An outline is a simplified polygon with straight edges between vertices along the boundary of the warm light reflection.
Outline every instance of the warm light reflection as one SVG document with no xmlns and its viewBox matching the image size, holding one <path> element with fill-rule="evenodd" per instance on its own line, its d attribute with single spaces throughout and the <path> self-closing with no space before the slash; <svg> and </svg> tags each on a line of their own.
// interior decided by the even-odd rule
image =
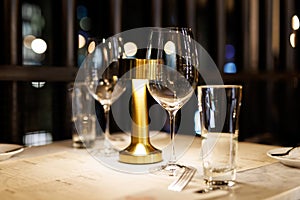
<svg viewBox="0 0 300 200">
<path fill-rule="evenodd" d="M 85 37 L 83 35 L 79 34 L 78 37 L 78 47 L 79 49 L 84 47 L 86 43 Z"/>
<path fill-rule="evenodd" d="M 25 36 L 23 40 L 23 44 L 26 48 L 31 49 L 31 47 L 32 41 L 36 39 L 36 37 L 32 35 L 28 35 L 26 36 Z"/>
<path fill-rule="evenodd" d="M 139 142 L 136 146 L 134 153 L 134 155 L 137 155 L 135 156 L 140 155 L 147 155 L 147 151 L 144 145 L 140 143 Z"/>
<path fill-rule="evenodd" d="M 298 30 L 300 26 L 300 24 L 299 19 L 297 15 L 294 15 L 292 18 L 292 29 L 294 30 Z"/>
<path fill-rule="evenodd" d="M 130 56 L 135 56 L 135 55 L 137 52 L 137 45 L 135 43 L 131 42 L 128 42 L 124 44 L 124 49 L 126 56 L 132 57 Z"/>
<path fill-rule="evenodd" d="M 31 44 L 31 47 L 34 52 L 38 54 L 42 54 L 47 50 L 47 46 L 46 42 L 43 39 L 37 38 L 33 40 Z"/>
<path fill-rule="evenodd" d="M 102 51 L 103 55 L 103 59 L 105 60 L 108 60 L 108 52 L 107 48 L 103 48 L 103 53 Z"/>
<path fill-rule="evenodd" d="M 290 43 L 293 48 L 297 47 L 296 46 L 296 34 L 295 33 L 291 33 L 290 38 Z"/>
<path fill-rule="evenodd" d="M 88 53 L 90 54 L 94 51 L 96 46 L 96 42 L 95 41 L 91 41 L 89 45 L 88 46 Z"/>
</svg>

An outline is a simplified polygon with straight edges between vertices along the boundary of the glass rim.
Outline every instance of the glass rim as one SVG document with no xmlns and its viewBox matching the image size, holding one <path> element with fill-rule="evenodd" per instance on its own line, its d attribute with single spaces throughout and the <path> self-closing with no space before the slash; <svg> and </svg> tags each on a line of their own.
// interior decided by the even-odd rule
<svg viewBox="0 0 300 200">
<path fill-rule="evenodd" d="M 241 89 L 244 87 L 241 85 L 228 85 L 224 84 L 226 85 L 202 85 L 197 87 L 200 88 L 205 88 L 203 89 L 208 88 L 222 88 L 220 89 L 225 88 L 237 88 Z"/>
<path fill-rule="evenodd" d="M 183 27 L 177 26 L 179 27 L 175 26 L 171 26 L 167 27 L 163 27 L 163 29 L 176 30 L 187 30 L 192 31 L 192 28 L 190 27 Z"/>
<path fill-rule="evenodd" d="M 151 30 L 151 32 L 175 32 L 177 31 L 181 33 L 182 31 L 191 32 L 192 34 L 192 28 L 188 27 L 179 27 L 173 26 L 175 27 L 153 27 Z"/>
</svg>

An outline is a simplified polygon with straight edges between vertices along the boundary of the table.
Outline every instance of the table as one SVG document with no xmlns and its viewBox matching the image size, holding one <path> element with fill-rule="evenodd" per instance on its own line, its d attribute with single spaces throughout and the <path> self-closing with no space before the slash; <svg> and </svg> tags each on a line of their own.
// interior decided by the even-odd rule
<svg viewBox="0 0 300 200">
<path fill-rule="evenodd" d="M 276 148 L 276 146 L 265 145 L 243 142 L 239 142 L 239 165 L 237 177 L 237 184 L 228 191 L 216 191 L 205 194 L 194 193 L 204 186 L 201 174 L 200 147 L 201 139 L 196 136 L 191 146 L 184 156 L 180 158 L 180 162 L 196 167 L 198 171 L 188 186 L 181 192 L 175 192 L 167 190 L 168 185 L 175 179 L 172 177 L 162 177 L 151 174 L 130 174 L 117 171 L 104 166 L 94 159 L 86 149 L 73 149 L 70 140 L 57 142 L 45 146 L 33 147 L 26 149 L 22 153 L 15 156 L 8 160 L 0 162 L 0 200 L 6 200 L 19 199 L 26 200 L 43 199 L 48 200 L 73 199 L 71 200 L 94 199 L 136 200 L 181 199 L 268 199 L 300 199 L 300 169 L 288 167 L 267 156 L 266 152 L 271 149 Z"/>
</svg>

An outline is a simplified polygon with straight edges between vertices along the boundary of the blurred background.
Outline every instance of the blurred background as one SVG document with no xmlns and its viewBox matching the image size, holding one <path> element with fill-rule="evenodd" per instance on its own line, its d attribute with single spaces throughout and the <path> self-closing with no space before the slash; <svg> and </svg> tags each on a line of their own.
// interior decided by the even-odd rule
<svg viewBox="0 0 300 200">
<path fill-rule="evenodd" d="M 295 145 L 300 143 L 300 90 L 299 86 L 300 52 L 299 32 L 300 0 L 294 0 L 143 0 L 5 0 L 1 0 L 0 7 L 0 112 L 0 142 L 7 142 L 39 145 L 71 138 L 71 114 L 70 91 L 78 69 L 87 54 L 90 37 L 106 38 L 123 31 L 135 28 L 152 26 L 167 27 L 172 26 L 191 27 L 194 34 L 194 39 L 206 49 L 215 62 L 226 84 L 243 84 L 244 92 L 240 124 L 240 140 L 269 144 L 275 144 L 287 146 Z M 112 121 L 111 130 L 119 131 Z M 188 126 L 187 131 L 195 131 L 193 126 Z"/>
</svg>

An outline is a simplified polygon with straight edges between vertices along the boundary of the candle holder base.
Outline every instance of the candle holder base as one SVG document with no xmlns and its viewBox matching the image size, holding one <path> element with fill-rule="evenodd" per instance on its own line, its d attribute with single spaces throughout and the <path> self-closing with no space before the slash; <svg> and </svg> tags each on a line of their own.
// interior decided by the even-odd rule
<svg viewBox="0 0 300 200">
<path fill-rule="evenodd" d="M 135 144 L 132 144 L 125 149 L 119 152 L 119 161 L 124 163 L 135 164 L 145 164 L 156 163 L 162 161 L 162 151 L 157 149 L 150 145 L 148 144 L 139 143 Z"/>
</svg>

